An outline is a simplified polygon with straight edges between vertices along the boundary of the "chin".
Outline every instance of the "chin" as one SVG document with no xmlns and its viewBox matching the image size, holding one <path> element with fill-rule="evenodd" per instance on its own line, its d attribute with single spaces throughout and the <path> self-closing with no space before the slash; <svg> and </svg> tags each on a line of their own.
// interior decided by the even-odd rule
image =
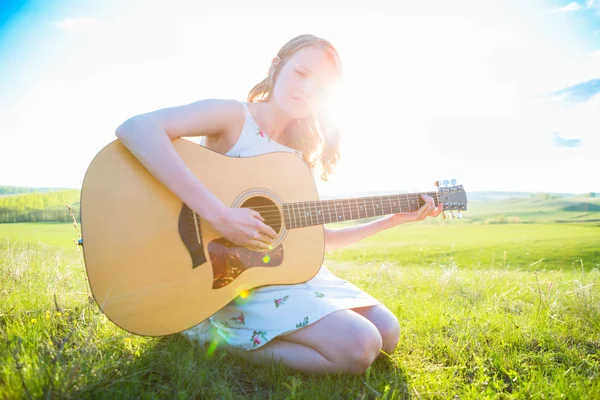
<svg viewBox="0 0 600 400">
<path fill-rule="evenodd" d="M 302 119 L 307 117 L 311 115 L 311 111 L 307 105 L 297 101 L 291 98 L 278 99 L 276 95 L 277 103 L 282 111 L 290 117 L 294 119 Z"/>
<path fill-rule="evenodd" d="M 289 115 L 293 115 L 295 119 L 301 119 L 306 118 L 312 114 L 312 113 L 309 107 L 294 100 L 290 100 L 290 106 L 291 114 Z"/>
</svg>

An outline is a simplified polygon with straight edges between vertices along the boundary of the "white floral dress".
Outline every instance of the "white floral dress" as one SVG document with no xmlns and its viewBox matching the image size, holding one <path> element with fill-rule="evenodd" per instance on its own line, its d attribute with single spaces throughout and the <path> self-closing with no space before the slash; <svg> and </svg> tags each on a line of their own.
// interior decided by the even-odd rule
<svg viewBox="0 0 600 400">
<path fill-rule="evenodd" d="M 276 337 L 288 334 L 311 324 L 336 310 L 378 305 L 382 303 L 347 281 L 338 278 L 322 265 L 319 271 L 311 280 L 301 284 L 265 286 L 251 290 L 246 298 L 238 297 L 204 322 L 182 332 L 187 339 L 205 344 L 215 332 L 230 345 L 245 350 L 251 350 L 261 347 Z M 238 141 L 226 155 L 241 157 L 248 157 L 275 151 L 284 151 L 293 152 L 300 156 L 301 152 L 283 145 L 269 138 L 258 126 L 250 114 L 247 103 L 242 103 L 246 111 L 245 123 Z"/>
</svg>

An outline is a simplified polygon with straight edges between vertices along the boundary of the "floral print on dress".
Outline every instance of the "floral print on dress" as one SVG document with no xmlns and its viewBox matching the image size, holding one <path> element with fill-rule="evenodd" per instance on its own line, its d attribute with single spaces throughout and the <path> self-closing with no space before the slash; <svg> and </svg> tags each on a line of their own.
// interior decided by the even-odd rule
<svg viewBox="0 0 600 400">
<path fill-rule="evenodd" d="M 282 298 L 276 299 L 275 298 L 274 303 L 276 308 L 279 308 L 280 305 L 286 302 L 289 297 L 289 295 L 287 295 Z"/>
<path fill-rule="evenodd" d="M 232 326 L 226 321 L 218 321 L 224 326 L 222 327 L 228 328 L 232 328 Z"/>
<path fill-rule="evenodd" d="M 265 341 L 267 341 L 266 332 L 267 331 L 257 331 L 255 329 L 250 340 L 253 344 L 253 347 L 257 347 L 256 346 L 261 344 L 261 338 Z"/>
<path fill-rule="evenodd" d="M 257 132 L 258 135 L 264 138 L 265 137 L 267 138 L 270 143 L 271 139 L 264 131 L 263 131 L 259 128 Z"/>
<path fill-rule="evenodd" d="M 358 288 L 336 277 L 323 265 L 318 274 L 308 283 L 276 286 L 269 288 L 256 288 L 251 295 L 241 301 L 232 301 L 211 318 L 215 328 L 215 338 L 241 350 L 250 351 L 263 347 L 275 338 L 293 331 L 307 327 L 326 315 L 341 309 L 370 306 L 382 304 Z M 238 141 L 233 149 L 225 154 L 235 157 L 249 157 L 281 151 L 292 152 L 302 157 L 302 148 L 293 149 L 268 137 L 269 131 L 260 133 L 261 129 L 252 118 L 245 102 L 246 120 Z M 190 328 L 185 335 L 190 338 L 205 339 L 200 333 Z M 206 335 L 210 343 L 213 338 Z M 305 146 L 305 144 L 299 142 L 299 146 Z M 243 325 L 241 318 L 243 312 Z"/>
<path fill-rule="evenodd" d="M 245 325 L 245 321 L 244 314 L 242 313 L 240 313 L 240 315 L 236 317 L 231 317 L 230 320 L 236 325 Z"/>
</svg>

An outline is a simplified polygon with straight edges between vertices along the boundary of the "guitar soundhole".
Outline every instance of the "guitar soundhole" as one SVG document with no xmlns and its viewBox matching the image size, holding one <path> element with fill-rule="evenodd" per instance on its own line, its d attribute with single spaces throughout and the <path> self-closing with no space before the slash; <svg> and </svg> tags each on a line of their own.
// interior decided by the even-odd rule
<svg viewBox="0 0 600 400">
<path fill-rule="evenodd" d="M 251 208 L 260 213 L 260 214 L 264 219 L 264 223 L 269 226 L 279 234 L 280 234 L 283 226 L 283 219 L 280 207 L 271 199 L 261 196 L 255 196 L 257 197 L 252 197 L 243 202 L 240 207 Z"/>
</svg>

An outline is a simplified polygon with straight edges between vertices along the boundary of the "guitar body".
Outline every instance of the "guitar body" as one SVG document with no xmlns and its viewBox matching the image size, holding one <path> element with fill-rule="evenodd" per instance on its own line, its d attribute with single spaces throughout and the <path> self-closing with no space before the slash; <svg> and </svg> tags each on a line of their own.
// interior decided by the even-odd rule
<svg viewBox="0 0 600 400">
<path fill-rule="evenodd" d="M 91 291 L 102 312 L 113 322 L 129 332 L 142 335 L 157 336 L 180 332 L 205 320 L 247 290 L 264 285 L 301 283 L 311 279 L 321 267 L 324 255 L 324 231 L 322 225 L 309 226 L 302 229 L 287 229 L 281 208 L 282 203 L 318 201 L 318 193 L 311 172 L 299 157 L 291 153 L 279 152 L 245 158 L 228 157 L 183 139 L 175 139 L 173 143 L 177 152 L 197 178 L 226 205 L 233 207 L 251 207 L 256 209 L 280 235 L 269 252 L 260 252 L 234 245 L 223 238 L 209 224 L 194 213 L 174 194 L 150 174 L 144 166 L 117 140 L 103 148 L 88 167 L 81 190 L 81 217 L 84 257 Z"/>
</svg>

